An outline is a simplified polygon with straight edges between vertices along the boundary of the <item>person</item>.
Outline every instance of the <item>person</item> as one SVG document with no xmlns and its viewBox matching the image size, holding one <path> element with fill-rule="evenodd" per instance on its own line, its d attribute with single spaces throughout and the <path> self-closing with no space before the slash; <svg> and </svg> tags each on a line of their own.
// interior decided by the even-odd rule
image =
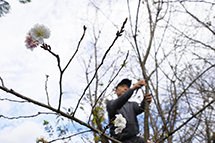
<svg viewBox="0 0 215 143">
<path fill-rule="evenodd" d="M 128 79 L 124 79 L 116 86 L 115 93 L 117 94 L 118 98 L 114 100 L 110 100 L 108 101 L 106 106 L 108 114 L 109 120 L 111 122 L 116 118 L 115 114 L 121 114 L 126 120 L 126 125 L 124 129 L 123 129 L 121 133 L 117 133 L 115 132 L 116 126 L 115 128 L 114 124 L 110 124 L 110 131 L 111 137 L 112 137 L 124 143 L 143 143 L 145 139 L 136 135 L 139 133 L 139 127 L 137 119 L 137 115 L 141 114 L 144 110 L 144 104 L 146 99 L 149 104 L 151 101 L 151 93 L 149 93 L 146 97 L 144 94 L 144 98 L 140 104 L 136 102 L 130 102 L 128 101 L 130 97 L 131 97 L 135 90 L 137 90 L 143 86 L 147 86 L 144 80 L 139 81 L 130 88 L 132 82 Z"/>
</svg>

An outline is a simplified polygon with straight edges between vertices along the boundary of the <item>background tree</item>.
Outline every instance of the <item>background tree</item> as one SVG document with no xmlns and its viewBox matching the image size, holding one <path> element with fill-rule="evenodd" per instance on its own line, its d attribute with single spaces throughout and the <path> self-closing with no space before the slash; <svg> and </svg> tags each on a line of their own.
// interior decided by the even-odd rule
<svg viewBox="0 0 215 143">
<path fill-rule="evenodd" d="M 210 39 L 213 38 L 213 30 L 204 22 L 199 19 L 202 15 L 199 18 L 187 10 L 188 6 L 195 10 L 196 9 L 203 5 L 212 9 L 214 4 L 206 1 L 199 2 L 183 1 L 185 2 L 176 1 L 172 2 L 162 1 L 155 2 L 147 1 L 142 2 L 140 1 L 136 2 L 136 6 L 136 11 L 131 11 L 131 7 L 135 7 L 135 6 L 130 4 L 130 1 L 127 1 L 131 28 L 131 32 L 125 31 L 128 33 L 126 38 L 133 48 L 134 50 L 134 59 L 139 65 L 139 69 L 135 70 L 138 65 L 134 66 L 133 62 L 130 68 L 132 73 L 136 79 L 143 78 L 147 81 L 149 80 L 148 84 L 151 90 L 154 94 L 155 107 L 151 109 L 153 114 L 150 115 L 150 125 L 147 119 L 147 106 L 146 108 L 144 124 L 144 132 L 145 142 L 149 137 L 149 130 L 147 126 L 148 124 L 152 127 L 151 131 L 153 131 L 152 135 L 158 143 L 160 138 L 167 139 L 169 143 L 177 140 L 170 136 L 187 124 L 183 124 L 183 121 L 189 121 L 197 115 L 193 114 L 199 110 L 191 111 L 189 110 L 192 96 L 187 94 L 187 90 L 190 90 L 194 83 L 201 79 L 201 77 L 214 67 L 212 63 L 206 68 L 201 67 L 202 72 L 195 74 L 192 80 L 187 81 L 187 75 L 188 65 L 192 67 L 199 65 L 201 61 L 194 60 L 195 56 L 211 50 L 214 51 L 210 44 L 212 44 Z M 203 40 L 199 40 L 199 35 L 204 35 L 201 33 L 208 34 L 208 38 Z M 177 20 L 179 15 L 183 15 L 186 19 L 187 25 L 180 17 L 180 21 Z M 212 13 L 209 12 L 204 21 L 211 21 L 207 19 L 210 17 L 212 21 L 214 16 L 208 16 Z M 191 112 L 192 117 L 187 114 L 187 110 Z M 199 124 L 195 123 L 196 129 L 199 129 Z M 205 109 L 206 106 L 202 106 L 203 107 L 198 110 Z M 185 137 L 186 134 L 181 135 L 181 131 L 179 135 Z M 145 93 L 149 92 L 147 88 L 144 92 Z M 194 54 L 197 50 L 199 54 Z M 202 102 L 202 97 L 198 99 Z M 190 38 L 189 34 L 194 37 Z M 191 32 L 195 30 L 195 34 Z M 178 125 L 182 123 L 182 127 Z M 200 24 L 202 26 L 195 26 Z M 212 32 L 208 33 L 207 30 Z M 212 104 L 213 100 L 209 103 Z M 188 138 L 192 138 L 192 134 L 191 136 Z M 184 33 L 189 33 L 188 35 Z"/>
<path fill-rule="evenodd" d="M 145 114 L 139 115 L 139 122 L 141 126 L 141 133 L 144 133 L 145 141 L 149 139 L 155 142 L 211 142 L 214 138 L 214 101 L 214 54 L 214 3 L 209 1 L 150 1 L 128 1 L 127 3 L 119 1 L 109 2 L 104 1 L 98 2 L 90 1 L 88 6 L 93 6 L 96 12 L 94 21 L 90 18 L 86 20 L 93 24 L 92 29 L 88 29 L 91 33 L 91 41 L 82 47 L 86 47 L 79 56 L 85 69 L 84 76 L 86 87 L 77 95 L 80 95 L 75 107 L 66 107 L 64 113 L 59 105 L 57 109 L 51 106 L 37 102 L 7 88 L 2 77 L 1 84 L 1 89 L 33 103 L 53 111 L 54 112 L 39 112 L 35 116 L 43 114 L 57 114 L 57 119 L 61 125 L 57 127 L 60 135 L 57 139 L 51 141 L 70 139 L 76 135 L 80 134 L 87 140 L 92 142 L 92 137 L 95 142 L 113 140 L 108 135 L 108 129 L 104 133 L 105 128 L 108 124 L 107 118 L 103 118 L 105 114 L 105 100 L 113 98 L 111 94 L 115 78 L 118 74 L 118 79 L 125 76 L 134 80 L 142 79 L 146 80 L 148 86 L 140 92 L 144 93 L 153 92 L 153 102 L 149 107 L 146 103 Z M 105 22 L 110 24 L 112 29 L 116 29 L 119 31 L 112 44 L 110 44 L 114 37 L 110 37 L 108 32 L 113 31 L 105 27 Z M 71 134 L 67 128 L 67 124 L 63 124 L 65 119 L 69 119 L 69 125 L 71 120 L 75 126 L 72 128 L 77 130 L 77 134 Z M 79 112 L 83 113 L 87 115 L 87 121 L 82 121 L 76 118 Z M 119 20 L 124 21 L 124 16 L 128 18 L 127 24 L 122 29 Z M 141 101 L 143 97 L 135 94 L 131 100 Z M 51 133 L 53 128 L 49 123 L 44 121 L 45 126 Z M 81 131 L 76 128 L 75 121 L 85 127 Z M 58 61 L 59 57 L 49 49 L 45 49 L 50 53 L 55 56 Z M 122 33 L 121 41 L 115 42 Z M 66 94 L 61 90 L 60 95 Z M 129 57 L 126 56 L 129 49 Z M 113 44 L 117 49 L 112 48 Z M 123 19 L 119 19 L 119 14 Z M 1 115 L 1 117 L 8 118 L 5 116 Z M 79 44 L 84 41 L 80 40 Z M 104 7 L 108 4 L 108 8 Z M 89 132 L 93 134 L 86 134 Z M 116 5 L 117 9 L 114 9 Z M 77 45 L 77 51 L 79 52 Z M 78 56 L 74 54 L 74 57 Z M 118 16 L 112 17 L 114 15 Z"/>
</svg>

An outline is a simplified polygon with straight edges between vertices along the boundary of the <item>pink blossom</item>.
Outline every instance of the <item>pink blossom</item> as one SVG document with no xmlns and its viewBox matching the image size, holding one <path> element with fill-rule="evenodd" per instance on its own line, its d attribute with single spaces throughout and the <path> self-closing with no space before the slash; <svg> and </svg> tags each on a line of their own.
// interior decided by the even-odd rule
<svg viewBox="0 0 215 143">
<path fill-rule="evenodd" d="M 39 45 L 39 42 L 38 41 L 34 41 L 33 42 L 32 37 L 30 33 L 31 32 L 29 32 L 26 37 L 25 43 L 27 44 L 25 44 L 28 49 L 32 50 Z"/>
<path fill-rule="evenodd" d="M 33 49 L 39 45 L 39 44 L 43 44 L 44 42 L 44 38 L 46 39 L 50 37 L 50 31 L 47 27 L 42 24 L 36 24 L 36 26 L 35 24 L 33 28 L 31 28 L 31 29 L 27 34 L 25 42 L 26 43 L 25 46 L 29 49 L 33 51 Z"/>
</svg>

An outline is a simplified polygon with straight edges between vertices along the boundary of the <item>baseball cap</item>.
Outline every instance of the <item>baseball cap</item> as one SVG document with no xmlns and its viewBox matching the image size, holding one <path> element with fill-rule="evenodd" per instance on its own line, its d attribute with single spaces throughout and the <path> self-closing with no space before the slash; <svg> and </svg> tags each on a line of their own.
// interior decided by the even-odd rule
<svg viewBox="0 0 215 143">
<path fill-rule="evenodd" d="M 116 87 L 117 90 L 118 86 L 126 84 L 124 85 L 127 85 L 130 89 L 131 84 L 131 80 L 130 80 L 126 78 L 127 79 L 124 79 L 119 83 L 118 84 Z"/>
</svg>

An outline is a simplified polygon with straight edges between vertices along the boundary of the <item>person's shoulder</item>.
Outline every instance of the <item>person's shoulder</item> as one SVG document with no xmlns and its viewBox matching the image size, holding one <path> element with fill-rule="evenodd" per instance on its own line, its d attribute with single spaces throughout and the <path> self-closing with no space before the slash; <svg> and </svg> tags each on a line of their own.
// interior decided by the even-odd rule
<svg viewBox="0 0 215 143">
<path fill-rule="evenodd" d="M 110 105 L 112 101 L 113 102 L 115 100 L 112 99 L 107 101 L 106 100 L 106 105 Z"/>
<path fill-rule="evenodd" d="M 106 103 L 108 103 L 114 101 L 114 99 L 109 99 L 111 100 L 107 100 Z"/>
</svg>

